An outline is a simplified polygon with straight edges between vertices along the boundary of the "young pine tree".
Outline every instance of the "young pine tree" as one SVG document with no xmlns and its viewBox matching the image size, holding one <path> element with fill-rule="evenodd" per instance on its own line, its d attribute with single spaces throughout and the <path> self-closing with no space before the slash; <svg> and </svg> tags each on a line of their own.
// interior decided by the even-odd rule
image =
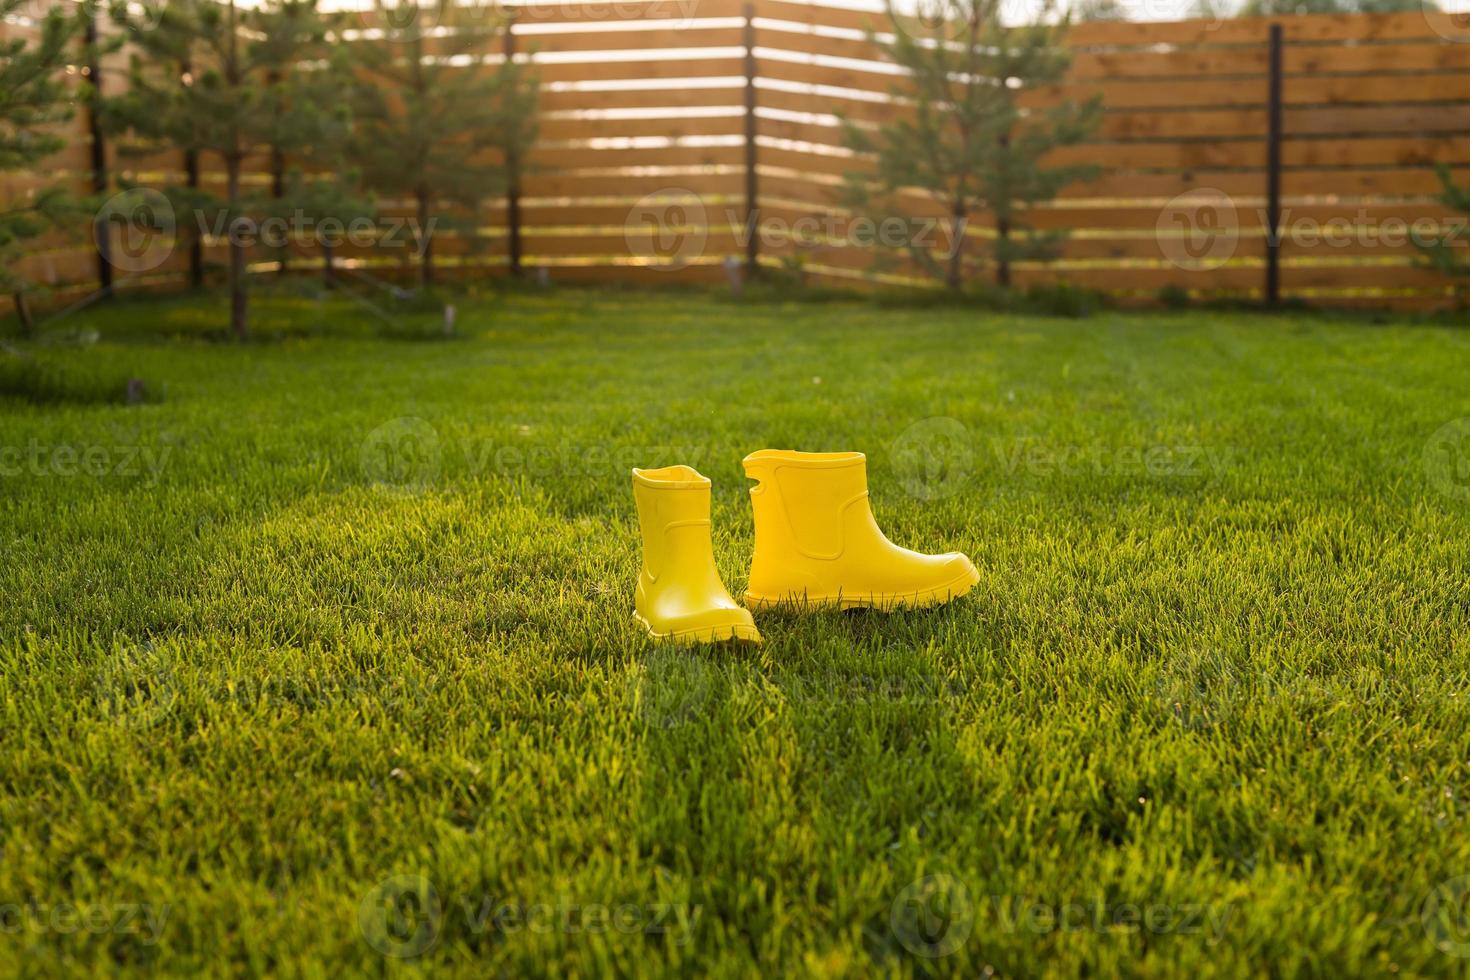
<svg viewBox="0 0 1470 980">
<path fill-rule="evenodd" d="M 1466 249 L 1470 247 L 1470 235 L 1462 228 L 1433 241 L 1417 243 L 1427 260 L 1427 264 L 1455 281 L 1456 296 L 1463 299 L 1465 287 L 1464 282 L 1470 278 L 1470 263 L 1465 260 Z M 1442 187 L 1437 199 L 1448 208 L 1464 214 L 1470 214 L 1470 188 L 1459 186 L 1454 181 L 1452 172 L 1447 165 L 1441 164 L 1437 168 Z"/>
<path fill-rule="evenodd" d="M 964 285 L 968 255 L 965 229 L 979 212 L 993 215 L 996 235 L 992 251 L 997 285 L 1010 286 L 1012 261 L 1053 259 L 1064 233 L 1039 234 L 1026 226 L 1019 215 L 1023 208 L 1052 199 L 1064 185 L 1090 175 L 1091 167 L 1043 166 L 1043 158 L 1052 148 L 1079 143 L 1093 130 L 1101 110 L 1097 99 L 1081 104 L 1064 100 L 1036 110 L 1021 107 L 1024 93 L 1060 82 L 1070 60 L 1063 43 L 1068 21 L 1053 18 L 1054 8 L 1047 2 L 1028 26 L 1006 27 L 1000 21 L 1001 0 L 937 0 L 934 9 L 922 18 L 908 18 L 888 7 L 893 40 L 883 45 L 892 61 L 907 71 L 907 85 L 894 96 L 910 108 L 900 118 L 871 130 L 849 122 L 844 127 L 848 147 L 875 157 L 876 174 L 849 176 L 846 201 L 859 213 L 903 215 L 900 191 L 913 188 L 927 193 L 949 217 L 950 254 L 941 261 L 928 247 L 908 246 L 919 266 L 957 291 Z"/>
<path fill-rule="evenodd" d="M 371 215 L 371 202 L 358 192 L 358 173 L 350 164 L 351 119 L 346 109 L 353 95 L 352 61 L 342 36 L 350 21 L 345 13 L 320 11 L 317 0 L 277 0 L 249 11 L 244 18 L 245 29 L 259 41 L 254 53 L 277 97 L 276 111 L 283 117 L 305 106 L 335 106 L 339 111 L 316 115 L 310 140 L 302 140 L 288 128 L 278 131 L 269 148 L 272 203 L 265 210 L 317 230 L 312 243 L 322 247 L 330 281 L 331 251 L 333 234 L 328 228 Z M 280 273 L 288 272 L 290 247 L 277 246 Z"/>
<path fill-rule="evenodd" d="M 318 101 L 307 89 L 313 78 L 296 59 L 314 52 L 326 55 L 326 31 L 312 0 L 268 0 L 261 9 L 242 9 L 232 0 L 145 0 L 142 8 L 122 2 L 113 7 L 113 19 L 124 25 L 134 49 L 127 94 L 104 101 L 109 128 L 130 132 L 155 144 L 215 158 L 224 168 L 227 183 L 223 194 L 171 187 L 172 195 L 191 212 L 199 229 L 228 237 L 231 330 L 239 339 L 248 335 L 247 253 L 261 219 L 281 206 L 268 195 L 247 192 L 241 181 L 248 158 L 273 149 L 286 153 L 313 145 L 341 128 L 345 106 Z M 276 32 L 289 23 L 290 37 L 283 38 Z"/>
<path fill-rule="evenodd" d="M 385 27 L 380 33 L 359 43 L 360 59 L 368 83 L 359 90 L 354 158 L 368 186 L 382 196 L 413 200 L 420 255 L 419 286 L 426 287 L 434 281 L 433 229 L 448 224 L 474 231 L 484 201 L 505 194 L 515 161 L 523 159 L 535 136 L 537 87 L 524 65 L 503 58 L 508 23 L 493 5 L 460 4 L 447 0 L 399 0 L 382 11 Z M 440 213 L 442 203 L 453 206 L 449 214 Z"/>
<path fill-rule="evenodd" d="M 70 46 L 80 24 L 53 6 L 39 22 L 39 38 L 31 42 L 19 37 L 0 41 L 0 174 L 13 172 L 31 176 L 45 172 L 44 160 L 66 146 L 54 127 L 71 118 L 73 94 L 63 81 L 62 73 L 75 53 Z M 0 290 L 14 294 L 24 322 L 24 281 L 16 268 L 23 244 L 73 215 L 75 205 L 62 187 L 50 185 L 30 190 L 15 199 L 0 198 Z M 0 21 L 20 13 L 28 4 L 22 0 L 0 0 Z"/>
</svg>

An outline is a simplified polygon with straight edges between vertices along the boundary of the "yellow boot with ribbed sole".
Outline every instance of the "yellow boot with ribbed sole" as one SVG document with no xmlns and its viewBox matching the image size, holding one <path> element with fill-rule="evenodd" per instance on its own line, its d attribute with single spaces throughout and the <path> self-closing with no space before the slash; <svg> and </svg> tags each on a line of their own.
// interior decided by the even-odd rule
<svg viewBox="0 0 1470 980">
<path fill-rule="evenodd" d="M 760 482 L 750 490 L 755 519 L 755 544 L 746 602 L 755 609 L 786 601 L 851 608 L 866 607 L 887 610 L 937 605 L 967 593 L 980 579 L 969 557 L 956 552 L 938 555 L 919 554 L 890 543 L 876 522 L 869 506 L 865 458 L 862 453 L 811 453 L 764 449 L 743 459 L 746 476 Z"/>
<path fill-rule="evenodd" d="M 635 617 L 653 638 L 690 642 L 711 642 L 727 640 L 761 641 L 749 611 L 735 603 L 721 581 L 714 560 L 711 536 L 711 482 L 691 467 L 680 465 L 656 469 L 632 469 L 633 490 L 643 542 L 643 561 L 636 592 Z"/>
</svg>

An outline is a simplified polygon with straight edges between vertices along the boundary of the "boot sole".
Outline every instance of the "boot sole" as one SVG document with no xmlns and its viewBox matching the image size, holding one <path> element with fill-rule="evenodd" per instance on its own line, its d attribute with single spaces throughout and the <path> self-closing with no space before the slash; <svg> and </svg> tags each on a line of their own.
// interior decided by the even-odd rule
<svg viewBox="0 0 1470 980">
<path fill-rule="evenodd" d="M 761 643 L 761 638 L 756 626 L 730 625 L 694 628 L 664 632 L 658 632 L 644 619 L 635 612 L 634 619 L 650 638 L 659 641 L 692 642 L 708 643 L 734 641 L 756 643 Z"/>
<path fill-rule="evenodd" d="M 792 595 L 781 597 L 766 597 L 747 592 L 744 597 L 745 604 L 751 609 L 770 609 L 785 604 L 798 606 L 831 607 L 844 609 L 870 608 L 886 612 L 898 609 L 920 609 L 940 605 L 967 594 L 979 581 L 979 571 L 972 569 L 963 575 L 941 586 L 913 593 L 889 594 L 875 594 L 864 596 L 833 595 L 827 596 Z"/>
</svg>

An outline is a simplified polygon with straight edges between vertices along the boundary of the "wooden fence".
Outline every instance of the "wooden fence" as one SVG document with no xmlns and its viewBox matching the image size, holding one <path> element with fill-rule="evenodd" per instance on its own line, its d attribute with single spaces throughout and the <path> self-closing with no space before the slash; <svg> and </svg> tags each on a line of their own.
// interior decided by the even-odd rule
<svg viewBox="0 0 1470 980">
<path fill-rule="evenodd" d="M 1423 266 L 1415 242 L 1452 232 L 1462 219 L 1434 201 L 1439 163 L 1470 179 L 1470 31 L 1448 17 L 1411 13 L 1156 23 L 1090 23 L 1072 29 L 1073 62 L 1065 84 L 1025 95 L 1028 105 L 1101 94 L 1107 112 L 1091 143 L 1054 152 L 1055 161 L 1097 164 L 1102 175 L 1027 213 L 1028 224 L 1072 231 L 1057 263 L 1017 265 L 1018 284 L 1067 282 L 1146 302 L 1172 286 L 1206 297 L 1268 298 L 1274 275 L 1280 297 L 1335 304 L 1432 308 L 1452 302 L 1451 282 Z M 523 177 L 514 228 L 503 200 L 486 209 L 478 232 L 435 236 L 435 254 L 451 275 L 503 273 L 514 249 L 525 266 L 547 267 L 553 280 L 720 280 L 723 265 L 752 253 L 746 210 L 753 201 L 759 226 L 753 250 L 761 264 L 786 264 L 825 282 L 909 281 L 916 273 L 903 262 L 875 272 L 876 250 L 858 236 L 835 194 L 844 175 L 869 166 L 844 148 L 839 119 L 878 124 L 904 112 L 902 78 L 867 32 L 887 30 L 882 14 L 784 0 L 614 0 L 616 2 L 513 7 L 515 55 L 534 64 L 543 86 L 540 138 Z M 47 239 L 25 262 L 25 271 L 63 296 L 96 288 L 98 263 L 90 241 Z M 132 159 L 107 148 L 111 176 L 151 183 L 182 179 L 179 154 Z M 51 173 L 89 187 L 92 152 L 83 111 Z M 118 273 L 118 286 L 176 287 L 188 279 L 188 256 L 176 253 L 155 268 Z M 338 252 L 383 274 L 409 266 L 411 248 L 368 247 Z M 16 197 L 39 185 L 40 177 L 0 177 L 0 196 Z M 124 83 L 120 53 L 99 67 L 106 92 Z M 903 210 L 918 219 L 937 214 L 923 195 L 910 195 Z M 967 230 L 978 246 L 993 233 L 983 214 Z M 205 186 L 223 181 L 216 161 L 205 159 Z M 271 180 L 263 157 L 248 178 L 257 185 Z M 386 201 L 386 215 L 407 215 L 408 201 Z M 221 262 L 222 245 L 208 242 L 203 257 Z"/>
</svg>

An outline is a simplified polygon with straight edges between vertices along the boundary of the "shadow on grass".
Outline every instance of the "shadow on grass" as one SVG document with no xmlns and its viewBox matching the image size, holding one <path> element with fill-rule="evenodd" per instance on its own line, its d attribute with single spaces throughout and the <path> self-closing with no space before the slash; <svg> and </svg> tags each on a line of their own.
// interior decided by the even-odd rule
<svg viewBox="0 0 1470 980">
<path fill-rule="evenodd" d="M 68 405 L 104 405 L 162 401 L 162 392 L 158 387 L 143 384 L 118 371 L 87 364 L 62 362 L 19 354 L 0 353 L 0 402 L 12 401 L 45 406 Z"/>
</svg>

